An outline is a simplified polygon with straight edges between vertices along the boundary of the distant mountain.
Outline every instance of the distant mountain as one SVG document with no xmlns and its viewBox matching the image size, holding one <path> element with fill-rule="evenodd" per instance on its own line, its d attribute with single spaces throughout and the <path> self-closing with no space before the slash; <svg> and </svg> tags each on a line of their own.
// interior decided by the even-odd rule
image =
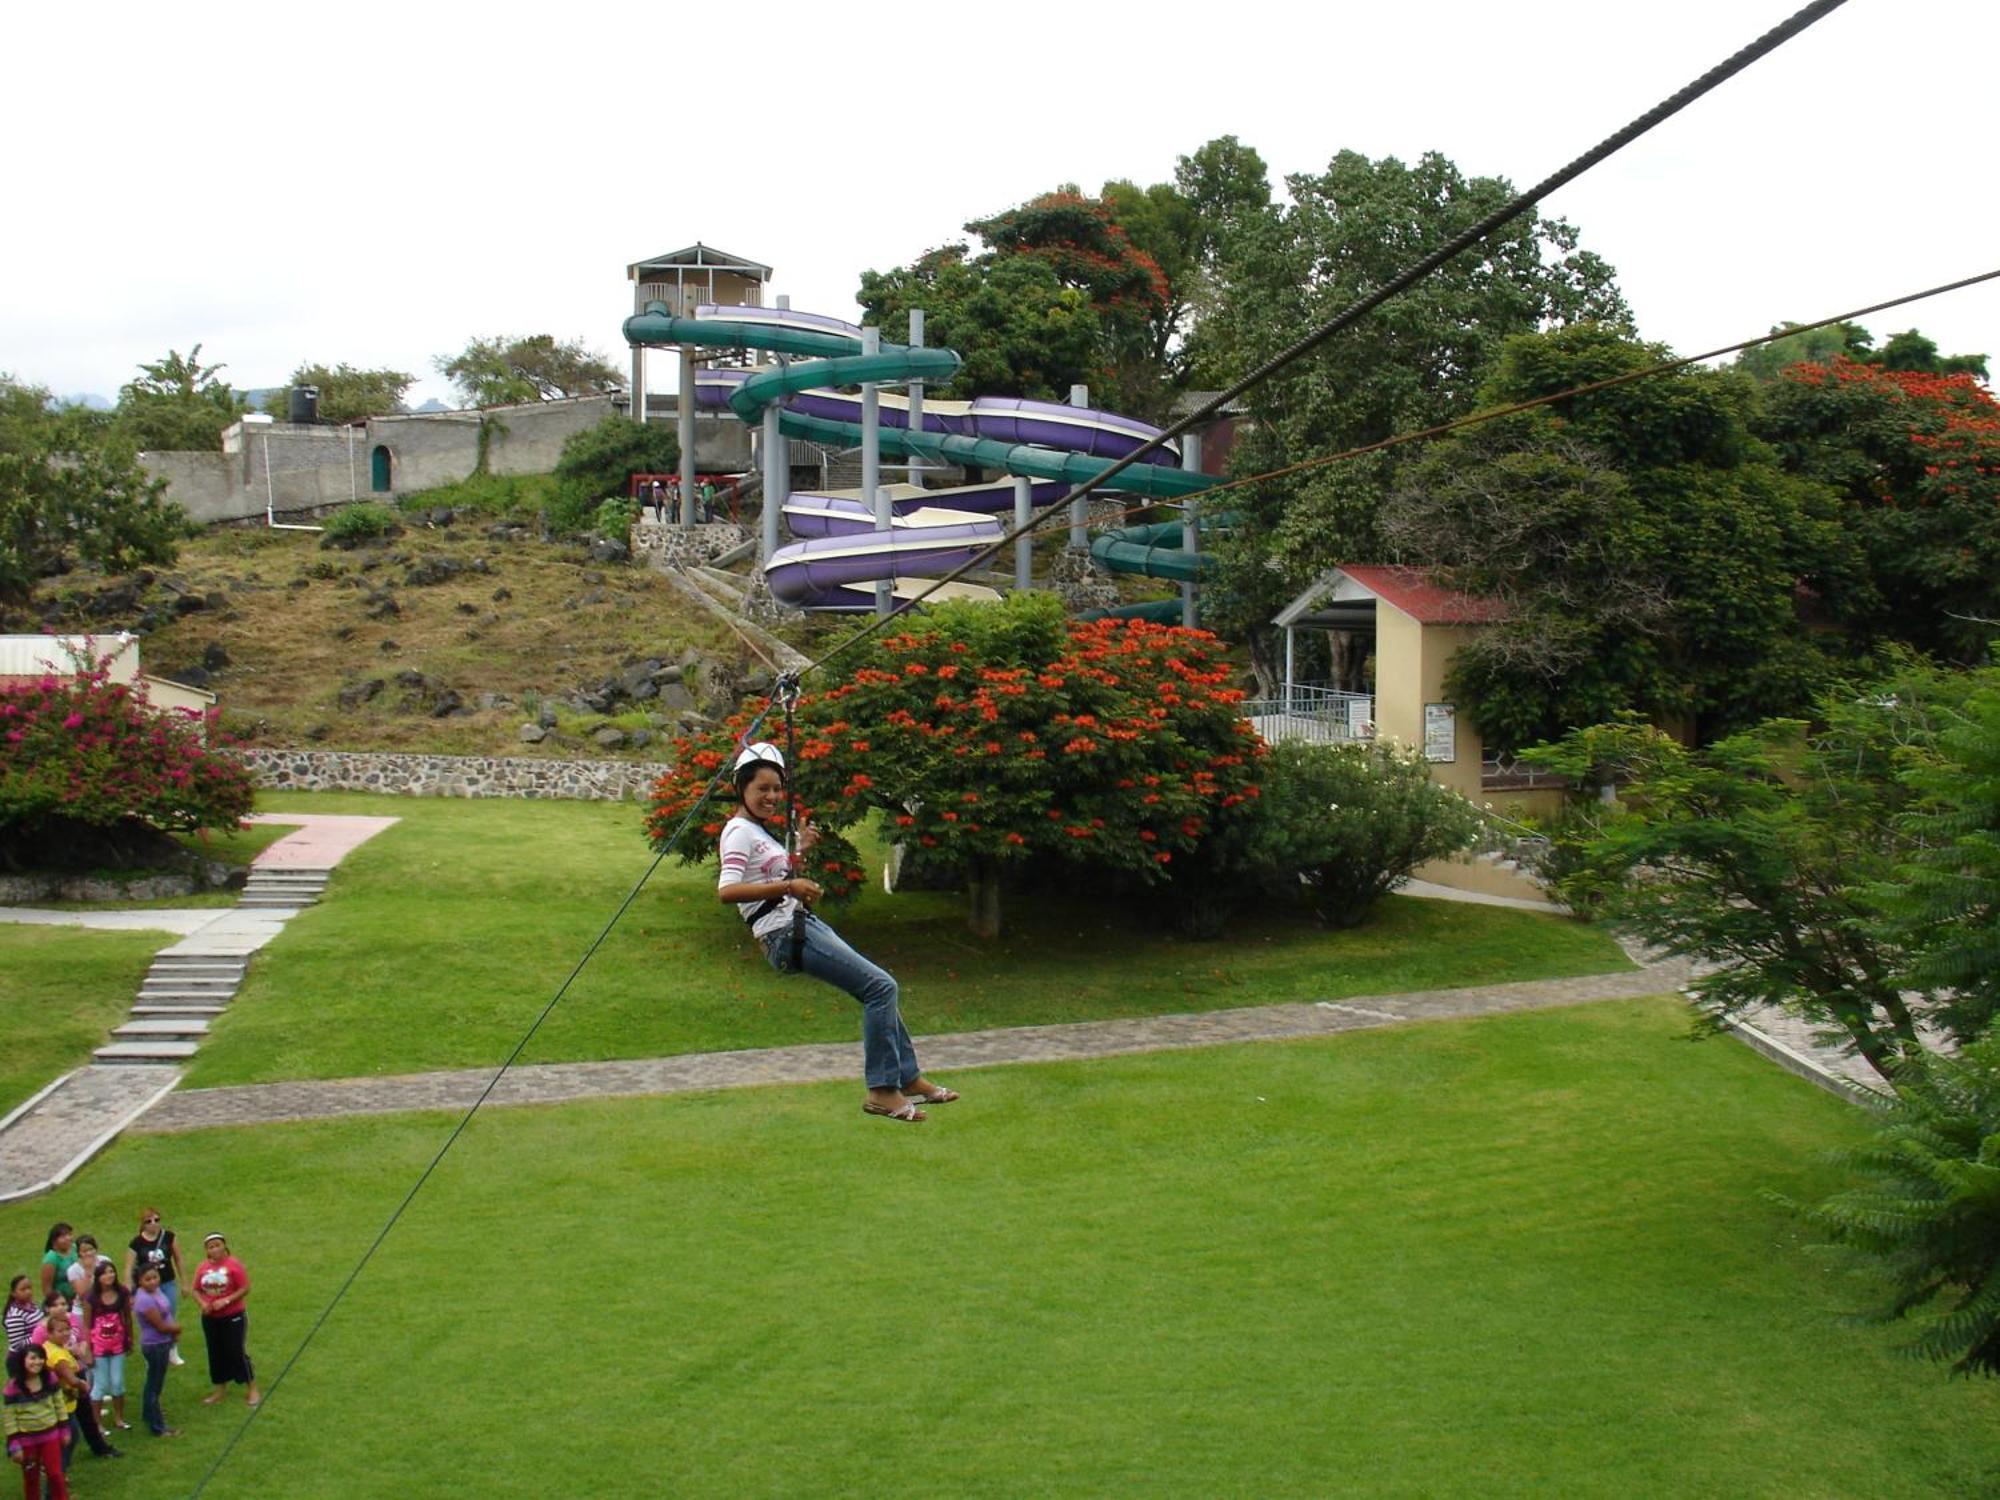
<svg viewBox="0 0 2000 1500">
<path fill-rule="evenodd" d="M 417 413 L 427 413 L 446 412 L 453 409 L 433 396 L 411 410 Z"/>
<path fill-rule="evenodd" d="M 114 400 L 95 393 L 80 393 L 60 396 L 55 398 L 60 405 L 81 407 L 92 410 L 109 410 L 114 408 L 116 404 Z"/>
</svg>

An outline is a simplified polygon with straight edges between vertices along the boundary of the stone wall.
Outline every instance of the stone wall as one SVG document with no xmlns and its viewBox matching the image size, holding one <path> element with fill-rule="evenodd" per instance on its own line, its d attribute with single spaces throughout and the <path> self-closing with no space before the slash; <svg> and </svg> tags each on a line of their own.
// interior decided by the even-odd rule
<svg viewBox="0 0 2000 1500">
<path fill-rule="evenodd" d="M 467 478 L 478 465 L 482 416 L 489 421 L 488 469 L 500 475 L 551 473 L 568 437 L 626 408 L 621 394 L 476 410 L 375 417 L 362 426 L 245 423 L 228 429 L 218 452 L 157 452 L 140 456 L 147 473 L 168 482 L 168 496 L 198 522 L 209 524 L 264 516 L 267 507 L 286 519 L 320 513 L 355 500 L 382 499 Z M 373 487 L 377 450 L 387 456 L 390 490 L 379 494 Z"/>
<path fill-rule="evenodd" d="M 230 752 L 243 762 L 261 788 L 312 791 L 361 791 L 400 795 L 463 797 L 516 797 L 534 799 L 620 800 L 641 798 L 669 765 L 611 761 L 576 761 L 507 757 L 478 757 L 372 752 L 240 748 Z"/>
<path fill-rule="evenodd" d="M 195 522 L 206 524 L 235 520 L 254 513 L 262 517 L 265 507 L 262 495 L 253 496 L 242 481 L 241 458 L 219 452 L 169 451 L 142 453 L 139 461 L 149 477 L 166 481 L 168 499 L 181 506 Z"/>
<path fill-rule="evenodd" d="M 751 540 L 749 530 L 731 523 L 719 522 L 686 527 L 641 520 L 634 523 L 629 532 L 629 544 L 634 560 L 658 567 L 684 567 L 707 562 Z"/>
<path fill-rule="evenodd" d="M 147 473 L 168 483 L 168 496 L 199 523 L 214 524 L 265 516 L 267 508 L 288 519 L 317 515 L 355 500 L 383 499 L 468 478 L 478 465 L 481 417 L 489 423 L 488 471 L 502 475 L 550 473 L 568 437 L 627 407 L 624 395 L 616 394 L 475 410 L 374 417 L 363 427 L 254 422 L 230 427 L 218 452 L 159 452 L 140 455 Z M 749 428 L 718 413 L 697 413 L 697 460 L 703 473 L 747 472 L 751 466 Z M 390 488 L 379 494 L 373 487 L 378 449 L 388 458 Z"/>
</svg>

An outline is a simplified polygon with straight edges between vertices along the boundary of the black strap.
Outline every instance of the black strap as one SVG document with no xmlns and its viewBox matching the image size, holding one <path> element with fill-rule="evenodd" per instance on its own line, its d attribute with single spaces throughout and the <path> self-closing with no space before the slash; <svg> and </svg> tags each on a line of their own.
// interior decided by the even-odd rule
<svg viewBox="0 0 2000 1500">
<path fill-rule="evenodd" d="M 802 903 L 795 910 L 792 918 L 790 938 L 790 967 L 793 972 L 802 972 L 805 941 L 807 910 Z"/>
<path fill-rule="evenodd" d="M 746 914 L 745 921 L 752 926 L 773 912 L 781 905 L 784 897 L 768 899 L 760 903 Z"/>
</svg>

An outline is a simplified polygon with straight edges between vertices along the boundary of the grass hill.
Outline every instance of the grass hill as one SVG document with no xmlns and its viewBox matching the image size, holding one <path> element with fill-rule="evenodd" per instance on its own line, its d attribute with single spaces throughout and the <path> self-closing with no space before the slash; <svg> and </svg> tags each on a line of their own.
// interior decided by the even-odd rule
<svg viewBox="0 0 2000 1500">
<path fill-rule="evenodd" d="M 542 539 L 537 529 L 505 520 L 505 504 L 465 513 L 434 505 L 403 512 L 401 534 L 348 550 L 327 546 L 322 533 L 252 527 L 210 529 L 184 545 L 174 568 L 110 577 L 79 572 L 43 586 L 28 618 L 16 616 L 5 628 L 95 632 L 140 631 L 145 670 L 210 688 L 219 695 L 225 730 L 247 744 L 485 755 L 658 758 L 657 736 L 688 713 L 727 713 L 746 686 L 757 686 L 758 663 L 727 625 L 642 564 L 595 561 L 581 542 Z M 649 663 L 682 667 L 683 684 L 593 706 L 583 699 Z M 641 742 L 606 751 L 593 736 L 610 726 Z M 523 744 L 521 726 L 539 721 L 548 731 L 541 744 Z"/>
<path fill-rule="evenodd" d="M 689 712 L 719 718 L 766 684 L 765 668 L 730 626 L 643 563 L 595 560 L 584 542 L 547 536 L 540 520 L 555 491 L 548 476 L 480 477 L 402 499 L 398 534 L 348 547 L 328 533 L 247 525 L 209 528 L 183 545 L 175 567 L 112 577 L 84 570 L 44 583 L 27 609 L 0 620 L 0 629 L 141 634 L 145 670 L 217 692 L 227 733 L 250 746 L 658 760 L 660 731 L 674 732 Z M 855 628 L 852 618 L 834 616 L 802 620 L 781 632 L 809 654 Z M 1038 543 L 1052 555 L 1063 543 L 1052 527 Z M 1158 593 L 1157 586 L 1125 579 L 1127 594 Z M 521 736 L 530 723 L 546 735 L 535 744 Z"/>
</svg>

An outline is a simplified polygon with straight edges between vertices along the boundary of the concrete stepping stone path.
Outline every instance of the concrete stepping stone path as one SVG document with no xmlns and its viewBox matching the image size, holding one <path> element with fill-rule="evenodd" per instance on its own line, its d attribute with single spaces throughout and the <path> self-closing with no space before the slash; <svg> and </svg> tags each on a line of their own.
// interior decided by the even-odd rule
<svg viewBox="0 0 2000 1500">
<path fill-rule="evenodd" d="M 155 955 L 127 1021 L 113 1029 L 111 1041 L 95 1050 L 92 1064 L 62 1076 L 0 1121 L 0 1203 L 44 1192 L 63 1182 L 180 1082 L 184 1065 L 235 996 L 255 953 L 279 934 L 288 920 L 321 899 L 333 868 L 345 854 L 398 820 L 390 817 L 266 814 L 249 821 L 298 826 L 256 856 L 237 906 L 221 911 L 41 912 L 0 909 L 0 918 L 105 928 L 173 930 L 181 939 Z"/>
</svg>

